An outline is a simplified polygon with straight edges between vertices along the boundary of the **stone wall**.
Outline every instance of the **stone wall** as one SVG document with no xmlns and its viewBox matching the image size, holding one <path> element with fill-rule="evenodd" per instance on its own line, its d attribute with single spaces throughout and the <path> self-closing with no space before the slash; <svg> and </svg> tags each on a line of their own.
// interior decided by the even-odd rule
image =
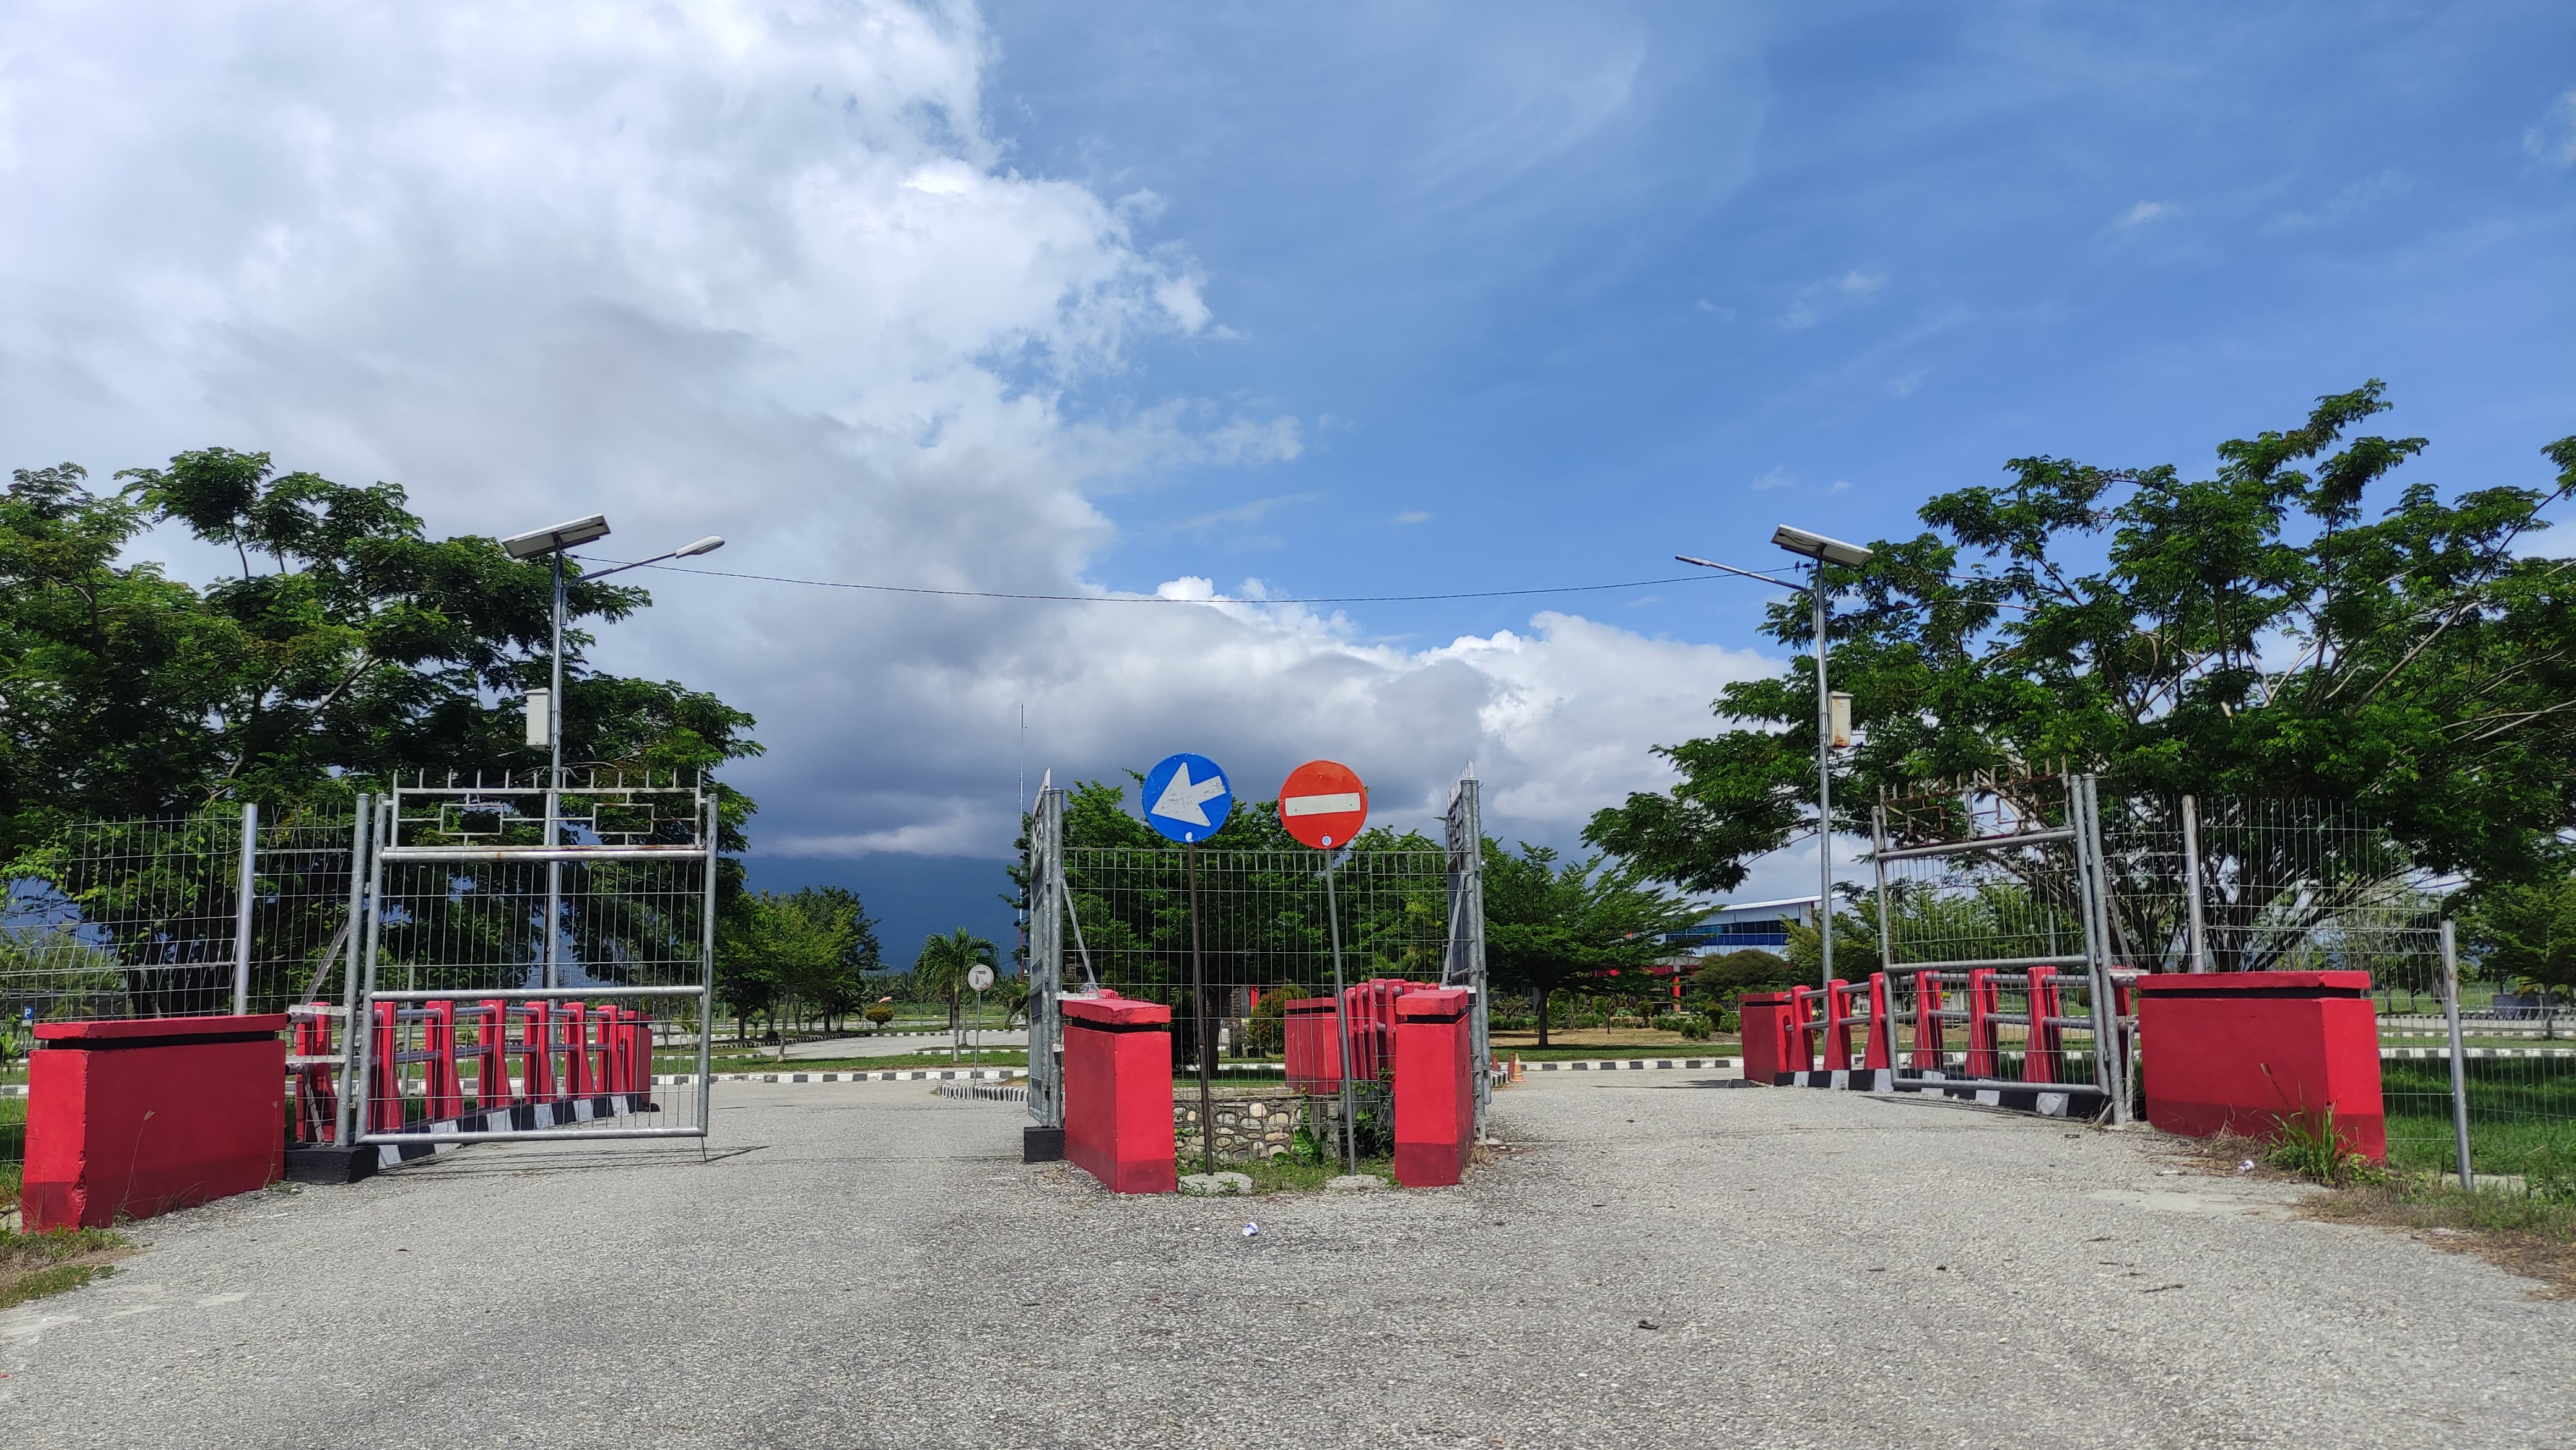
<svg viewBox="0 0 2576 1450">
<path fill-rule="evenodd" d="M 1215 1155 L 1219 1160 L 1240 1162 L 1256 1158 L 1274 1158 L 1289 1152 L 1296 1131 L 1306 1120 L 1308 1099 L 1284 1092 L 1269 1096 L 1217 1096 L 1213 1102 Z M 1179 1155 L 1184 1164 L 1202 1156 L 1199 1129 L 1200 1110 L 1195 1085 L 1176 1084 L 1174 1118 Z M 1323 1118 L 1316 1128 L 1319 1137 L 1332 1131 L 1339 1114 L 1338 1102 L 1323 1100 Z"/>
</svg>

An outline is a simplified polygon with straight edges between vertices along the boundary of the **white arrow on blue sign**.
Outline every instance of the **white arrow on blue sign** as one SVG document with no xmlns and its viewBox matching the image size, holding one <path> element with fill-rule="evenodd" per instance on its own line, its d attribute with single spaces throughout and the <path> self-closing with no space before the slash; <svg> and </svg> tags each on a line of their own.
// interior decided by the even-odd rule
<svg viewBox="0 0 2576 1450">
<path fill-rule="evenodd" d="M 1210 759 L 1182 752 L 1162 760 L 1146 775 L 1142 796 L 1147 824 L 1166 838 L 1186 844 L 1204 840 L 1221 827 L 1231 812 L 1233 800 L 1228 782 L 1219 767 Z"/>
</svg>

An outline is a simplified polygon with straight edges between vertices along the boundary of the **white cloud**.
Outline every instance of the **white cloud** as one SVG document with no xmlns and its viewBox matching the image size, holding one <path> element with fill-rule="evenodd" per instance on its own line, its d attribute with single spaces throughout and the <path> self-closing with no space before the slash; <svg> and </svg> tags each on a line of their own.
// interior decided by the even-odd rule
<svg viewBox="0 0 2576 1450">
<path fill-rule="evenodd" d="M 1788 306 L 1777 320 L 1783 331 L 1798 331 L 1815 326 L 1833 306 L 1857 304 L 1874 296 L 1888 283 L 1889 274 L 1883 271 L 1867 272 L 1855 268 L 1807 285 L 1793 295 Z"/>
<path fill-rule="evenodd" d="M 1887 391 L 1892 395 L 1900 398 L 1907 397 L 1917 391 L 1927 374 L 1927 369 L 1917 367 L 1889 380 L 1886 384 Z"/>
<path fill-rule="evenodd" d="M 1796 479 L 1782 467 L 1775 466 L 1754 479 L 1747 485 L 1750 490 L 1758 492 L 1774 491 L 1795 486 Z"/>
<path fill-rule="evenodd" d="M 1405 510 L 1394 515 L 1391 521 L 1399 525 L 1416 525 L 1429 522 L 1433 516 L 1430 512 L 1421 510 Z"/>
<path fill-rule="evenodd" d="M 2527 153 L 2545 164 L 2563 168 L 2576 166 L 2576 88 L 2558 95 L 2548 108 L 2541 120 L 2525 131 L 2524 144 Z"/>
<path fill-rule="evenodd" d="M 2176 215 L 2179 209 L 2172 204 L 2141 200 L 2114 223 L 2116 228 L 2129 229 Z"/>
<path fill-rule="evenodd" d="M 1204 276 L 1185 250 L 1139 235 L 1162 206 L 1011 168 L 983 120 L 987 39 L 973 10 L 870 0 L 632 6 L 568 0 L 543 7 L 176 6 L 146 25 L 106 6 L 20 6 L 0 111 L 0 184 L 20 225 L 0 229 L 0 363 L 11 380 L 0 443 L 17 462 L 78 458 L 102 472 L 220 441 L 344 479 L 401 481 L 437 533 L 497 532 L 604 508 L 629 555 L 717 530 L 732 541 L 717 563 L 749 573 L 1030 594 L 1101 594 L 1085 572 L 1112 532 L 1093 498 L 1181 466 L 1292 467 L 1304 445 L 1297 419 L 1185 397 L 1077 410 L 1075 391 L 1130 396 L 1139 338 L 1220 335 Z M 1566 839 L 1592 808 L 1667 778 L 1646 747 L 1700 730 L 1722 685 L 1776 668 L 1758 655 L 1651 639 L 1569 615 L 1412 652 L 1374 643 L 1353 619 L 1260 602 L 1047 604 L 829 591 L 654 572 L 655 609 L 602 632 L 604 665 L 710 687 L 758 714 L 769 755 L 730 772 L 762 801 L 756 850 L 1006 852 L 1015 827 L 1018 709 L 1028 709 L 1031 768 L 1103 777 L 1186 745 L 1260 782 L 1317 753 L 1365 764 L 1389 816 L 1425 820 L 1462 763 L 1478 761 L 1497 830 Z M 1302 497 L 1285 492 L 1192 521 L 1213 530 Z M 1166 583 L 1160 598 L 1215 601 L 1209 579 Z M 1619 103 L 1615 73 L 1584 92 L 1594 110 Z"/>
<path fill-rule="evenodd" d="M 2412 188 L 2412 179 L 2392 169 L 2385 169 L 2345 184 L 2331 197 L 2308 208 L 2297 208 L 2268 219 L 2259 230 L 2264 235 L 2283 235 L 2308 230 L 2364 213 L 2379 204 L 2402 196 Z"/>
</svg>

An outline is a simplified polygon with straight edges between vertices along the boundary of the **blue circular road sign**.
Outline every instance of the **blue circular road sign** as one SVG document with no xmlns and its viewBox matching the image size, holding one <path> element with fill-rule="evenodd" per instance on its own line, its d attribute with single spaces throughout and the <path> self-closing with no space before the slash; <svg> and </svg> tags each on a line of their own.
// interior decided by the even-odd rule
<svg viewBox="0 0 2576 1450">
<path fill-rule="evenodd" d="M 1170 840 L 1187 844 L 1205 840 L 1224 824 L 1234 801 L 1227 778 L 1214 762 L 1196 754 L 1181 753 L 1165 758 L 1146 775 L 1142 794 L 1147 824 Z"/>
</svg>

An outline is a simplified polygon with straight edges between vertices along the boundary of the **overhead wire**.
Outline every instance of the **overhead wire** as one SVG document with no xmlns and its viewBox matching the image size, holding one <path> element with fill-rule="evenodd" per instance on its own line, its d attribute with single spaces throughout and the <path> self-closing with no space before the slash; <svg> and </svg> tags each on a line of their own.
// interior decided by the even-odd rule
<svg viewBox="0 0 2576 1450">
<path fill-rule="evenodd" d="M 940 588 L 779 576 L 646 562 L 639 567 L 674 573 L 762 582 L 884 593 L 1013 601 L 1100 604 L 1189 604 L 1306 605 L 1425 602 L 1598 592 L 1704 581 L 1711 576 L 1700 574 L 1604 583 L 1414 594 L 1242 598 L 1225 596 L 1196 598 L 1155 595 L 1075 595 Z M 584 562 L 624 567 L 630 562 L 595 558 Z"/>
</svg>

